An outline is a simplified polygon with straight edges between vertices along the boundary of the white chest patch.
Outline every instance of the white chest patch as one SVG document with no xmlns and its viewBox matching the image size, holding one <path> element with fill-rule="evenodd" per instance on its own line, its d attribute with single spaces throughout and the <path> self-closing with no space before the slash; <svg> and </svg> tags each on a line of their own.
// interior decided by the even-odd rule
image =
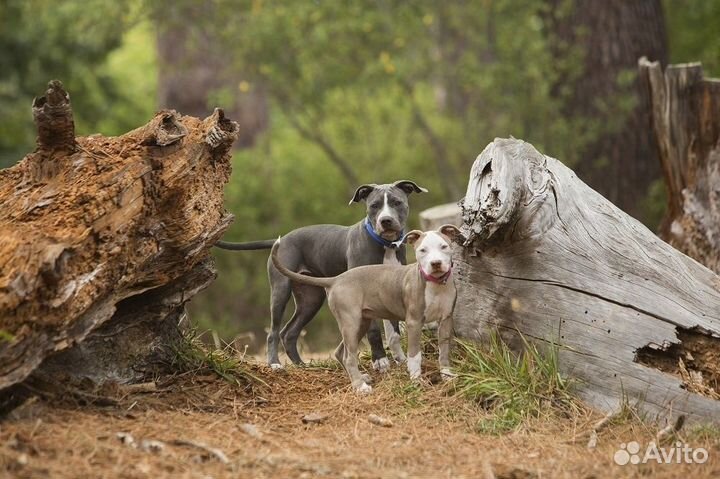
<svg viewBox="0 0 720 479">
<path fill-rule="evenodd" d="M 455 294 L 455 290 L 452 284 L 444 285 L 428 282 L 425 287 L 425 303 L 424 322 L 427 323 L 435 321 L 439 321 L 449 316 L 452 312 Z"/>
<path fill-rule="evenodd" d="M 388 248 L 386 246 L 383 260 L 383 264 L 388 265 L 400 265 L 400 263 L 398 259 L 397 258 L 397 251 L 396 249 Z"/>
</svg>

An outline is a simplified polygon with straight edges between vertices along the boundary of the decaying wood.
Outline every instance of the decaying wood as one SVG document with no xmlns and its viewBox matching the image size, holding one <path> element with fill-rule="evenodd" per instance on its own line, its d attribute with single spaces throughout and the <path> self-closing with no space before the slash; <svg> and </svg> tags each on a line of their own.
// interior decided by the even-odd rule
<svg viewBox="0 0 720 479">
<path fill-rule="evenodd" d="M 657 143 L 668 194 L 668 204 L 667 211 L 660 228 L 661 237 L 678 249 L 720 274 L 720 167 L 720 79 L 705 79 L 700 63 L 671 65 L 663 72 L 659 64 L 643 58 L 639 61 L 640 77 L 647 85 L 654 136 Z"/>
<path fill-rule="evenodd" d="M 647 412 L 716 420 L 720 417 L 720 402 L 689 391 L 679 372 L 680 359 L 710 388 L 717 390 L 720 376 L 720 279 L 711 271 L 657 238 L 653 233 L 580 181 L 572 171 L 555 159 L 542 155 L 529 144 L 515 139 L 496 139 L 479 155 L 472 168 L 466 196 L 462 203 L 466 247 L 456 253 L 458 299 L 454 315 L 458 335 L 486 340 L 489 332 L 497 328 L 508 343 L 521 347 L 518 333 L 539 344 L 557 344 L 562 372 L 575 379 L 578 392 L 592 404 L 607 411 L 617 410 L 625 394 Z"/>
<path fill-rule="evenodd" d="M 75 139 L 70 101 L 60 82 L 52 81 L 45 96 L 34 101 L 33 111 L 38 130 L 38 148 L 13 167 L 0 171 L 0 332 L 0 390 L 23 380 L 51 355 L 47 368 L 59 368 L 69 375 L 82 369 L 91 376 L 105 376 L 123 381 L 136 374 L 138 352 L 157 353 L 161 343 L 177 332 L 177 324 L 183 316 L 185 302 L 214 278 L 215 272 L 208 250 L 232 220 L 223 207 L 223 187 L 230 175 L 229 148 L 237 134 L 237 125 L 225 118 L 221 109 L 204 120 L 183 116 L 171 110 L 160 111 L 150 123 L 119 137 L 92 136 Z"/>
</svg>

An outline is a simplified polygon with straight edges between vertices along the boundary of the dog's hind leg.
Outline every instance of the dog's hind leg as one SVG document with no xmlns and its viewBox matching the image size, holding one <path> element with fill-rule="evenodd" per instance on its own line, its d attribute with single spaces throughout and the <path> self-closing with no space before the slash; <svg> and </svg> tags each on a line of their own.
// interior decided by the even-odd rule
<svg viewBox="0 0 720 479">
<path fill-rule="evenodd" d="M 370 393 L 373 389 L 366 381 L 367 375 L 362 374 L 359 369 L 358 358 L 358 348 L 360 340 L 365 334 L 371 322 L 360 318 L 338 318 L 338 323 L 342 324 L 341 331 L 343 337 L 344 349 L 343 362 L 346 370 L 350 378 L 353 388 L 360 393 Z"/>
<path fill-rule="evenodd" d="M 267 358 L 268 364 L 271 368 L 276 369 L 282 368 L 278 354 L 278 345 L 280 341 L 280 330 L 285 309 L 290 298 L 291 294 L 291 284 L 290 280 L 277 271 L 271 263 L 269 263 L 268 270 L 271 288 L 270 327 L 267 338 Z"/>
<path fill-rule="evenodd" d="M 300 356 L 297 349 L 297 340 L 304 327 L 313 319 L 322 306 L 326 296 L 325 291 L 323 288 L 293 283 L 292 288 L 295 304 L 295 311 L 291 319 L 280 332 L 280 336 L 286 353 L 293 363 L 298 364 L 304 364 Z"/>
<path fill-rule="evenodd" d="M 379 321 L 371 321 L 367 333 L 367 338 L 371 348 L 373 368 L 381 373 L 385 372 L 389 369 L 390 363 L 388 359 L 383 345 L 382 334 L 379 323 Z"/>
<path fill-rule="evenodd" d="M 406 361 L 406 357 L 402 349 L 400 331 L 399 321 L 383 320 L 385 336 L 394 359 L 398 363 L 403 363 Z"/>
</svg>

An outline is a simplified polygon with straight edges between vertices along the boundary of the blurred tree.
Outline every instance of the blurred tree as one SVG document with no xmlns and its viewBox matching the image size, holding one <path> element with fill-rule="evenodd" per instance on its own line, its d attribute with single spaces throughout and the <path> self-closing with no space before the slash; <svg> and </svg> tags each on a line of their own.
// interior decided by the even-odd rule
<svg viewBox="0 0 720 479">
<path fill-rule="evenodd" d="M 720 24 L 720 2 L 704 0 L 664 0 L 663 5 L 666 12 L 670 50 L 670 59 L 672 63 L 684 63 L 698 61 L 702 62 L 705 75 L 711 77 L 720 77 L 720 36 L 718 32 Z"/>
<path fill-rule="evenodd" d="M 101 124 L 111 129 L 106 134 L 121 133 L 136 126 L 147 118 L 146 111 L 154 108 L 142 94 L 141 89 L 126 97 L 129 87 L 113 75 L 107 63 L 108 55 L 120 47 L 125 32 L 137 22 L 140 3 L 136 1 L 107 2 L 100 0 L 55 2 L 48 0 L 7 0 L 0 3 L 0 87 L 0 167 L 9 166 L 33 148 L 35 136 L 30 107 L 33 97 L 43 93 L 49 79 L 61 79 L 70 93 L 83 92 L 72 97 L 77 134 L 91 134 Z"/>
<path fill-rule="evenodd" d="M 659 222 L 660 217 L 650 217 L 646 202 L 653 183 L 661 177 L 658 153 L 651 137 L 646 96 L 637 80 L 637 61 L 642 55 L 666 65 L 668 56 L 663 10 L 660 0 L 579 0 L 571 3 L 566 0 L 548 0 L 549 9 L 547 26 L 554 56 L 562 62 L 566 57 L 569 45 L 582 45 L 582 70 L 574 79 L 560 78 L 553 88 L 554 92 L 572 91 L 561 112 L 568 120 L 594 118 L 598 122 L 591 125 L 592 129 L 604 124 L 610 127 L 590 135 L 595 138 L 578 151 L 580 159 L 574 169 L 582 179 L 620 208 L 654 228 Z"/>
<path fill-rule="evenodd" d="M 432 194 L 411 199 L 414 212 L 438 202 L 458 200 L 463 193 L 467 172 L 475 156 L 494 136 L 519 136 L 572 163 L 578 156 L 578 151 L 612 125 L 590 118 L 565 119 L 561 113 L 571 94 L 559 95 L 552 88 L 563 78 L 571 81 L 581 74 L 581 56 L 572 47 L 561 62 L 551 52 L 543 15 L 547 4 L 542 0 L 488 0 L 481 2 L 384 1 L 296 2 L 246 1 L 216 4 L 207 17 L 193 16 L 193 22 L 207 22 L 223 41 L 217 49 L 232 59 L 246 89 L 230 92 L 240 97 L 260 87 L 268 95 L 272 110 L 270 127 L 253 149 L 236 153 L 233 179 L 227 190 L 227 206 L 238 218 L 226 237 L 233 240 L 271 238 L 296 227 L 313 223 L 353 224 L 363 214 L 360 206 L 342 207 L 359 183 L 410 178 L 429 188 Z M 267 315 L 268 291 L 265 269 L 266 253 L 217 253 L 222 276 L 193 306 L 193 315 L 214 328 L 230 332 L 234 323 L 262 337 Z M 311 329 L 325 326 L 331 335 L 337 329 L 327 316 L 311 325 Z"/>
<path fill-rule="evenodd" d="M 241 76 L 228 61 L 227 51 L 220 48 L 214 24 L 203 19 L 213 16 L 214 3 L 180 2 L 157 3 L 153 14 L 158 30 L 157 43 L 158 49 L 159 79 L 158 90 L 160 107 L 177 109 L 180 113 L 203 118 L 208 116 L 216 105 L 223 105 L 227 115 L 240 124 L 240 134 L 235 147 L 249 147 L 253 145 L 257 135 L 268 126 L 268 107 L 265 94 L 258 84 L 251 92 L 247 83 L 238 80 Z M 240 91 L 243 95 L 236 95 L 234 91 Z"/>
</svg>

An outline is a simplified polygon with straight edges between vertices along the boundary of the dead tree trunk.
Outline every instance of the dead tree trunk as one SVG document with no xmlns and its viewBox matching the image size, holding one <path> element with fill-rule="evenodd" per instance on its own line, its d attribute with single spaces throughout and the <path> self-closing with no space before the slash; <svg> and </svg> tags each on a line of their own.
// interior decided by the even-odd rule
<svg viewBox="0 0 720 479">
<path fill-rule="evenodd" d="M 44 365 L 69 374 L 128 381 L 139 375 L 138 364 L 165 344 L 170 336 L 177 335 L 177 324 L 183 313 L 185 303 L 215 277 L 214 265 L 207 251 L 233 219 L 223 208 L 223 187 L 230 175 L 229 150 L 238 133 L 238 127 L 219 110 L 204 120 L 181 116 L 174 111 L 161 111 L 146 125 L 119 137 L 93 136 L 75 139 L 70 101 L 60 82 L 52 81 L 45 96 L 34 101 L 33 110 L 38 129 L 38 148 L 13 167 L 0 171 L 0 362 L 0 390 L 23 380 L 48 358 Z"/>
<path fill-rule="evenodd" d="M 458 300 L 455 311 L 457 332 L 462 336 L 484 339 L 490 330 L 497 328 L 510 344 L 518 344 L 518 332 L 531 341 L 558 345 L 561 371 L 578 380 L 577 390 L 589 403 L 606 410 L 616 409 L 624 394 L 639 401 L 647 411 L 715 420 L 720 416 L 720 279 L 711 271 L 657 238 L 652 232 L 580 181 L 572 171 L 555 159 L 544 156 L 527 143 L 513 139 L 497 139 L 480 154 L 472 168 L 466 197 L 462 204 L 466 247 L 457 264 Z"/>
<path fill-rule="evenodd" d="M 682 252 L 702 263 L 715 272 L 720 274 L 720 188 L 720 101 L 720 79 L 704 79 L 701 64 L 670 65 L 664 72 L 659 64 L 643 58 L 639 61 L 640 79 L 646 83 L 649 94 L 650 113 L 655 139 L 657 143 L 668 195 L 668 207 L 660 228 L 661 237 Z"/>
<path fill-rule="evenodd" d="M 571 121 L 575 119 L 593 119 L 604 125 L 618 125 L 614 130 L 605 131 L 581 151 L 574 166 L 577 172 L 588 184 L 626 212 L 648 224 L 654 222 L 644 205 L 652 183 L 661 177 L 654 142 L 647 135 L 639 134 L 647 129 L 645 96 L 640 82 L 634 78 L 628 85 L 618 80 L 634 69 L 638 58 L 644 55 L 663 64 L 667 63 L 667 38 L 662 4 L 661 0 L 630 1 L 624 0 L 575 0 L 569 3 L 562 0 L 546 0 L 547 7 L 545 15 L 551 50 L 558 64 L 566 64 L 576 53 L 578 46 L 582 49 L 582 74 L 559 77 L 553 92 L 564 104 L 562 114 Z M 628 102 L 636 99 L 637 105 L 626 111 Z M 565 98 L 563 92 L 569 88 L 571 92 L 569 98 Z M 622 103 L 618 103 L 618 98 L 626 98 Z"/>
</svg>

